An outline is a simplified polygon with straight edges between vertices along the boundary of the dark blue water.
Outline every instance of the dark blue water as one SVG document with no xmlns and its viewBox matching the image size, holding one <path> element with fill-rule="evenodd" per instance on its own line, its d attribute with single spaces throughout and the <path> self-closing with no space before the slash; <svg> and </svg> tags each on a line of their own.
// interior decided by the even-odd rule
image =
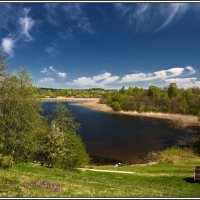
<svg viewBox="0 0 200 200">
<path fill-rule="evenodd" d="M 67 102 L 62 102 L 75 114 L 77 122 L 81 123 L 81 127 L 80 134 L 82 139 L 86 145 L 86 148 L 90 156 L 97 162 L 103 162 L 107 163 L 120 161 L 124 163 L 141 163 L 144 157 L 148 152 L 153 151 L 161 150 L 175 145 L 184 141 L 189 141 L 191 138 L 191 133 L 187 130 L 178 129 L 171 126 L 167 123 L 163 121 L 159 120 L 139 117 L 118 115 L 96 111 L 86 108 Z M 46 115 L 50 113 L 53 109 L 56 102 L 44 102 L 43 105 L 44 114 Z"/>
</svg>

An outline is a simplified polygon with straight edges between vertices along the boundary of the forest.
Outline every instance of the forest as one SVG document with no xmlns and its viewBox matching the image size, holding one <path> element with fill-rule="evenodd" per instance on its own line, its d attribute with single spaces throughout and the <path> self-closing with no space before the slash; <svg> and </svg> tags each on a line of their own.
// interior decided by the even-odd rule
<svg viewBox="0 0 200 200">
<path fill-rule="evenodd" d="M 147 89 L 140 88 L 136 87 L 130 87 L 126 90 L 123 86 L 119 91 L 115 91 L 108 93 L 103 94 L 100 103 L 104 103 L 112 107 L 116 111 L 124 110 L 127 111 L 150 112 L 154 112 L 173 113 L 185 114 L 200 115 L 200 88 L 195 88 L 181 89 L 177 87 L 176 83 L 170 83 L 168 87 L 162 88 L 155 86 L 151 86 Z"/>
<path fill-rule="evenodd" d="M 107 90 L 100 88 L 81 89 L 63 89 L 45 88 L 37 88 L 37 92 L 40 97 L 43 98 L 47 97 L 51 98 L 55 98 L 60 96 L 65 97 L 83 98 L 98 98 L 102 97 L 103 94 L 114 91 L 115 90 Z"/>
</svg>

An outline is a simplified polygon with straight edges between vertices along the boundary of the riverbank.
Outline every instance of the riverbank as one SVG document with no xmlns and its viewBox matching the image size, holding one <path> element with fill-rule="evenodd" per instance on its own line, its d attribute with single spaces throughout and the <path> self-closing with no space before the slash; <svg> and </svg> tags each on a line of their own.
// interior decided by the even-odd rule
<svg viewBox="0 0 200 200">
<path fill-rule="evenodd" d="M 200 127 L 200 122 L 198 121 L 198 117 L 193 115 L 173 114 L 169 113 L 149 112 L 142 112 L 140 113 L 136 111 L 113 111 L 112 108 L 104 104 L 100 104 L 99 101 L 101 99 L 97 98 L 74 98 L 59 97 L 55 98 L 44 98 L 41 100 L 46 101 L 58 101 L 75 102 L 76 105 L 85 107 L 93 110 L 110 113 L 114 114 L 127 115 L 133 116 L 144 117 L 159 119 L 167 120 L 171 122 L 172 122 L 178 126 L 185 128 L 186 127 Z"/>
</svg>

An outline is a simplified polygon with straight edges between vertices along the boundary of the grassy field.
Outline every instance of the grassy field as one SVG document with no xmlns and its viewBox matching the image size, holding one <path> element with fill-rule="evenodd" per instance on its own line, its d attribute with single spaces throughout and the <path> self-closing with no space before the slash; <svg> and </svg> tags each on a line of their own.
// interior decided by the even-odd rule
<svg viewBox="0 0 200 200">
<path fill-rule="evenodd" d="M 200 183 L 195 183 L 193 180 L 193 174 L 194 166 L 200 164 L 200 158 L 174 163 L 166 163 L 149 166 L 125 166 L 121 167 L 107 166 L 90 166 L 90 168 L 132 171 L 136 174 L 122 174 L 86 171 L 85 172 L 79 171 L 64 171 L 56 169 L 51 169 L 39 166 L 35 164 L 18 164 L 7 170 L 0 169 L 0 196 L 3 197 L 200 197 Z"/>
</svg>

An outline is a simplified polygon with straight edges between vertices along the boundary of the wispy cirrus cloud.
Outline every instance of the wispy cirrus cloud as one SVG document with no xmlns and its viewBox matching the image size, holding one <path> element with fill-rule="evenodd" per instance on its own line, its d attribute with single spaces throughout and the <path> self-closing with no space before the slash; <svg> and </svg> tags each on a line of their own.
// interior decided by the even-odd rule
<svg viewBox="0 0 200 200">
<path fill-rule="evenodd" d="M 113 4 L 116 11 L 120 14 L 121 18 L 127 21 L 130 26 L 133 26 L 135 31 L 149 31 L 154 32 L 162 30 L 162 29 L 166 28 L 176 20 L 177 20 L 184 16 L 189 10 L 193 10 L 195 12 L 199 11 L 199 9 L 196 9 L 194 5 L 186 3 L 178 3 L 158 4 L 142 3 L 134 4 L 120 3 L 117 3 Z"/>
<path fill-rule="evenodd" d="M 24 8 L 22 14 L 24 16 L 20 17 L 19 22 L 19 23 L 21 27 L 21 36 L 25 38 L 24 39 L 25 41 L 29 41 L 32 40 L 32 36 L 30 34 L 31 29 L 34 27 L 35 23 L 35 21 L 30 17 L 29 16 L 30 8 Z"/>
<path fill-rule="evenodd" d="M 66 39 L 71 39 L 75 37 L 73 36 L 80 32 L 92 34 L 94 33 L 94 31 L 89 18 L 84 11 L 83 7 L 85 7 L 81 4 L 77 3 L 68 3 L 63 5 L 57 4 L 45 4 L 44 7 L 46 9 L 47 15 L 47 20 L 50 24 L 54 26 L 58 26 L 62 25 L 64 30 L 60 31 L 58 34 L 61 38 Z"/>
<path fill-rule="evenodd" d="M 30 33 L 35 25 L 35 20 L 29 16 L 31 10 L 28 8 L 24 8 L 20 6 L 14 6 L 10 4 L 1 4 L 0 7 L 1 10 L 0 15 L 0 30 L 6 31 L 7 35 L 2 38 L 1 41 L 1 46 L 4 50 L 7 53 L 11 56 L 14 56 L 14 47 L 16 47 L 17 46 L 19 41 L 28 42 L 32 40 L 33 39 Z"/>
<path fill-rule="evenodd" d="M 189 10 L 190 6 L 189 4 L 185 3 L 172 3 L 168 5 L 167 4 L 167 9 L 166 6 L 162 5 L 160 9 L 159 10 L 160 15 L 164 17 L 164 21 L 161 26 L 157 29 L 157 31 L 162 29 L 166 27 L 176 19 L 176 18 L 181 17 Z"/>
<path fill-rule="evenodd" d="M 45 52 L 49 54 L 51 57 L 55 57 L 59 55 L 60 51 L 59 53 L 59 48 L 55 41 L 53 42 L 51 42 L 53 43 L 45 48 Z"/>
</svg>

